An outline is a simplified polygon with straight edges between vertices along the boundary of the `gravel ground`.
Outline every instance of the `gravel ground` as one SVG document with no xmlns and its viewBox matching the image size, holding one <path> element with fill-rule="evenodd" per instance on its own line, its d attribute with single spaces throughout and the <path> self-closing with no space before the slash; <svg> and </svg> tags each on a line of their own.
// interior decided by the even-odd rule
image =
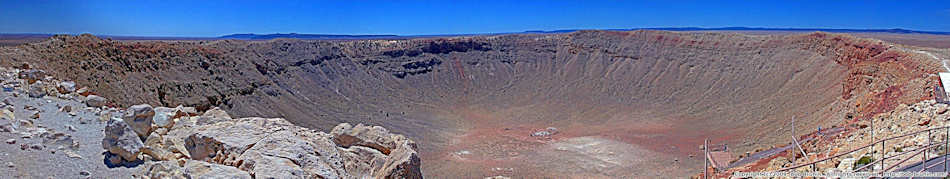
<svg viewBox="0 0 950 179">
<path fill-rule="evenodd" d="M 89 108 L 78 100 L 66 100 L 48 96 L 41 98 L 32 98 L 25 95 L 14 95 L 15 92 L 0 92 L 0 99 L 5 99 L 13 105 L 15 120 L 32 120 L 34 128 L 19 124 L 7 118 L 0 119 L 0 125 L 6 125 L 17 126 L 14 132 L 0 132 L 0 139 L 5 142 L 0 144 L 0 178 L 129 178 L 136 169 L 123 167 L 108 168 L 105 163 L 101 144 L 105 122 L 101 121 L 99 113 L 118 116 L 116 112 L 102 112 L 97 108 Z M 62 106 L 70 106 L 75 115 L 60 110 Z M 39 119 L 30 119 L 35 112 L 39 112 Z M 7 143 L 11 139 L 15 140 L 14 144 Z M 78 154 L 79 158 L 71 154 Z M 79 146 L 75 147 L 74 142 Z M 25 149 L 20 148 L 25 145 Z"/>
</svg>

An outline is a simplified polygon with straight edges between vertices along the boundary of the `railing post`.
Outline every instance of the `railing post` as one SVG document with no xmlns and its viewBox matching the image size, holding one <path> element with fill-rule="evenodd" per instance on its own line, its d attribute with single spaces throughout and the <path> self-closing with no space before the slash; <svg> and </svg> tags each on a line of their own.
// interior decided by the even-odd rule
<svg viewBox="0 0 950 179">
<path fill-rule="evenodd" d="M 928 146 L 931 145 L 932 145 L 932 130 L 928 130 L 928 137 L 927 135 L 928 141 Z M 924 152 L 924 156 L 925 160 L 924 163 L 926 163 L 926 160 L 930 159 L 929 158 L 927 154 L 929 152 L 927 151 Z"/>
<path fill-rule="evenodd" d="M 791 136 L 793 137 L 793 141 L 794 143 L 795 133 L 795 120 L 796 116 L 793 115 L 792 120 L 791 127 L 791 131 L 792 135 Z M 791 164 L 794 164 L 796 160 L 796 156 L 794 150 L 794 148 L 790 148 L 791 151 L 788 153 L 791 154 Z"/>
<path fill-rule="evenodd" d="M 708 138 L 707 138 L 705 139 L 704 140 L 704 146 L 703 144 L 704 152 L 703 156 L 704 160 L 704 164 L 703 175 L 704 179 L 708 179 L 708 162 L 709 164 L 708 157 Z"/>
<path fill-rule="evenodd" d="M 874 127 L 873 123 L 874 119 L 872 118 L 870 118 L 870 142 L 869 142 L 871 146 L 869 148 L 868 146 L 869 153 L 873 151 L 873 146 L 875 142 L 874 141 Z M 875 171 L 874 170 L 873 167 L 869 167 L 871 172 Z M 873 156 L 873 155 L 874 154 L 870 155 Z"/>
</svg>

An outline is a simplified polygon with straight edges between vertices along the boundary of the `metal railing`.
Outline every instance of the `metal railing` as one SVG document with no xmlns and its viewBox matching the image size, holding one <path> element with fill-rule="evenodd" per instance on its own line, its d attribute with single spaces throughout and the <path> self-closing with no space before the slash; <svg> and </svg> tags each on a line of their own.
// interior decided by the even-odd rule
<svg viewBox="0 0 950 179">
<path fill-rule="evenodd" d="M 845 152 L 837 153 L 835 155 L 829 156 L 805 163 L 797 164 L 776 170 L 781 172 L 793 170 L 808 166 L 812 166 L 812 170 L 818 171 L 817 164 L 823 162 L 863 150 L 870 150 L 879 144 L 881 145 L 880 160 L 871 162 L 852 171 L 859 171 L 870 169 L 872 173 L 875 165 L 881 166 L 879 173 L 891 171 L 895 168 L 919 155 L 923 154 L 920 172 L 924 171 L 943 164 L 945 173 L 950 168 L 948 160 L 950 156 L 944 157 L 942 161 L 928 165 L 928 151 L 940 146 L 944 146 L 944 153 L 941 155 L 950 155 L 950 126 L 940 126 L 891 137 L 878 140 L 850 150 Z M 916 137 L 927 132 L 927 145 L 922 146 L 912 150 L 904 151 L 887 157 L 886 143 L 890 141 L 911 136 Z M 708 178 L 708 164 L 713 162 L 709 152 L 708 138 L 704 142 L 704 164 L 703 177 Z M 793 137 L 792 145 L 796 145 L 789 152 L 800 152 L 803 157 L 808 158 L 808 155 L 801 146 L 797 138 Z M 944 134 L 942 143 L 934 143 L 933 139 L 936 132 L 939 136 L 938 130 L 943 130 Z M 885 161 L 906 155 L 911 154 L 897 162 L 885 167 Z M 723 169 L 714 167 L 714 168 L 713 174 L 717 173 Z M 873 123 L 869 130 L 874 131 Z M 940 157 L 939 154 L 934 156 Z M 793 164 L 796 161 L 792 160 Z M 794 153 L 788 153 L 794 155 Z"/>
<path fill-rule="evenodd" d="M 780 171 L 787 171 L 796 169 L 807 166 L 815 166 L 815 164 L 826 161 L 859 151 L 872 148 L 880 144 L 882 150 L 880 151 L 881 155 L 880 163 L 881 169 L 879 172 L 883 173 L 892 169 L 909 160 L 918 155 L 923 154 L 921 171 L 937 166 L 937 164 L 944 164 L 944 170 L 947 171 L 947 157 L 944 157 L 944 160 L 938 163 L 925 166 L 928 159 L 927 154 L 930 149 L 943 145 L 945 150 L 943 155 L 950 154 L 950 126 L 943 126 L 941 127 L 936 127 L 896 136 L 885 138 L 845 152 L 815 160 L 810 162 L 799 164 L 777 170 Z M 904 151 L 895 155 L 887 156 L 885 145 L 887 141 L 893 140 L 910 136 L 917 136 L 926 132 L 928 144 L 910 151 Z M 938 130 L 944 130 L 945 134 L 944 141 L 938 144 L 933 144 L 933 133 Z M 897 157 L 907 154 L 913 152 L 913 154 L 895 163 L 888 167 L 885 167 L 885 161 Z M 854 169 L 854 171 L 859 171 L 869 169 L 873 172 L 873 165 L 878 162 L 871 162 L 864 166 Z M 816 171 L 818 169 L 813 167 Z"/>
</svg>

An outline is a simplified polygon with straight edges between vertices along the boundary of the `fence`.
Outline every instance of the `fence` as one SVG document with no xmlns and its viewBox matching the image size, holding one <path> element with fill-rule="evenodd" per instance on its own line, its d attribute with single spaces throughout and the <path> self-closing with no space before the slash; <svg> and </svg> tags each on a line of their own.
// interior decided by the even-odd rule
<svg viewBox="0 0 950 179">
<path fill-rule="evenodd" d="M 794 165 L 776 170 L 779 171 L 788 171 L 810 166 L 812 170 L 818 171 L 817 164 L 824 162 L 863 150 L 874 150 L 871 148 L 880 145 L 880 160 L 872 162 L 853 170 L 854 171 L 866 171 L 875 172 L 873 166 L 881 166 L 879 172 L 881 173 L 891 171 L 895 168 L 919 155 L 923 154 L 921 158 L 922 163 L 919 171 L 925 171 L 942 164 L 944 165 L 943 169 L 947 172 L 948 166 L 947 157 L 943 157 L 943 160 L 933 164 L 927 165 L 929 151 L 940 146 L 944 146 L 944 150 L 942 155 L 950 154 L 950 126 L 944 126 L 940 127 L 936 127 L 874 141 L 868 144 L 846 151 L 805 163 L 795 164 L 793 159 L 792 161 Z M 927 145 L 921 146 L 915 149 L 906 151 L 899 151 L 899 153 L 887 156 L 886 144 L 890 141 L 911 136 L 915 137 L 924 134 L 925 132 L 927 136 Z M 709 173 L 708 168 L 708 164 L 714 164 L 714 174 L 725 169 L 723 168 L 717 168 L 716 163 L 709 154 L 708 147 L 708 138 L 704 143 L 704 153 L 705 157 L 704 164 L 703 177 L 706 178 Z M 804 158 L 808 158 L 808 155 L 800 145 L 800 143 L 793 137 L 791 152 L 800 152 Z M 887 160 L 902 156 L 906 157 L 887 167 L 885 163 Z M 938 143 L 934 143 L 934 134 L 940 135 L 942 131 L 944 140 Z M 871 132 L 873 129 L 873 122 L 871 126 Z M 872 131 L 871 138 L 873 141 L 873 133 Z M 875 155 L 871 154 L 872 158 Z M 907 156 L 904 155 L 911 154 Z"/>
</svg>

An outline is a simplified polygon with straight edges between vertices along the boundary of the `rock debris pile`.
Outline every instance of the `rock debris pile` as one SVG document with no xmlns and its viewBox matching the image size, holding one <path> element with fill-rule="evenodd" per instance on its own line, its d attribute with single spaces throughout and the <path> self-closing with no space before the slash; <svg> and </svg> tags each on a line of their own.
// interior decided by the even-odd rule
<svg viewBox="0 0 950 179">
<path fill-rule="evenodd" d="M 7 164 L 2 176 L 33 177 L 78 177 L 82 178 L 131 176 L 135 178 L 421 178 L 420 161 L 413 141 L 402 135 L 393 134 L 382 127 L 343 123 L 328 133 L 316 131 L 297 126 L 281 118 L 233 118 L 221 109 L 215 108 L 199 113 L 194 107 L 156 107 L 146 104 L 134 105 L 125 109 L 116 108 L 105 98 L 96 95 L 70 81 L 59 81 L 46 76 L 44 71 L 23 67 L 16 69 L 0 68 L 3 88 L 0 105 L 0 133 L 5 145 L 0 150 L 0 161 Z M 82 163 L 83 168 L 65 169 L 78 172 L 60 173 L 54 169 L 49 174 L 36 173 L 56 163 Z M 60 153 L 67 158 L 45 157 L 53 159 L 39 162 L 49 164 L 45 166 L 24 161 L 30 160 L 23 153 L 30 155 L 45 155 Z M 97 148 L 97 138 L 102 148 Z"/>
</svg>

